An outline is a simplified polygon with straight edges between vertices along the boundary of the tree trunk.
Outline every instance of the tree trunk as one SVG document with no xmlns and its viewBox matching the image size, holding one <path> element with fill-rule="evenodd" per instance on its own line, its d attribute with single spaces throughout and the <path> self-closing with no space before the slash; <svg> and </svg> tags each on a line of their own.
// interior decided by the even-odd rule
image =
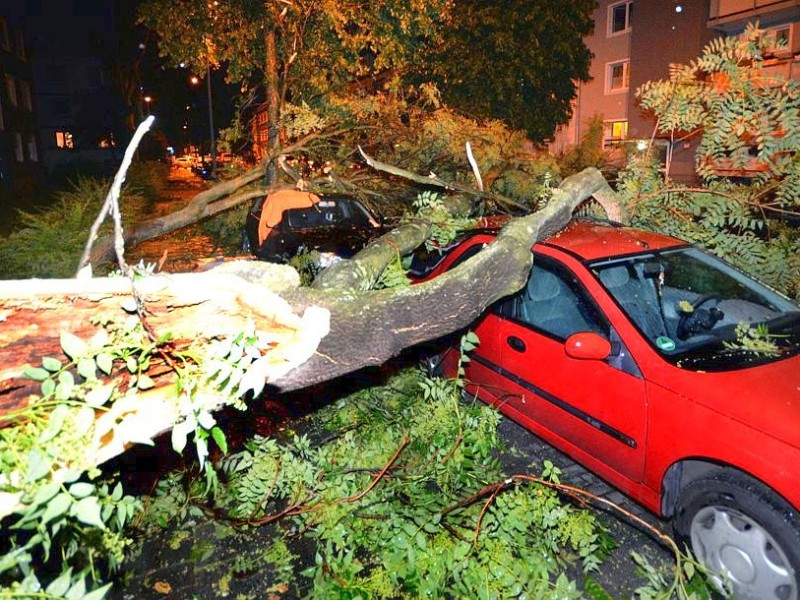
<svg viewBox="0 0 800 600">
<path fill-rule="evenodd" d="M 270 345 L 261 352 L 269 366 L 258 374 L 277 392 L 295 390 L 326 381 L 366 366 L 382 364 L 406 348 L 467 327 L 493 302 L 520 289 L 526 282 L 532 262 L 531 245 L 567 225 L 576 206 L 592 195 L 609 201 L 613 194 L 598 170 L 589 169 L 564 181 L 544 210 L 510 222 L 487 247 L 452 270 L 432 280 L 409 287 L 360 292 L 356 276 L 367 263 L 378 273 L 379 256 L 408 248 L 424 237 L 426 225 L 418 223 L 407 226 L 409 232 L 392 236 L 398 247 L 383 240 L 364 250 L 367 262 L 351 261 L 336 275 L 341 286 L 327 289 L 300 288 L 298 273 L 288 267 L 253 261 L 234 261 L 202 273 L 149 276 L 133 282 L 126 278 L 10 281 L 0 288 L 0 412 L 0 427 L 15 424 L 15 411 L 25 407 L 32 394 L 38 394 L 40 384 L 22 376 L 27 367 L 40 367 L 43 356 L 64 360 L 61 333 L 68 332 L 88 342 L 106 323 L 128 321 L 131 300 L 140 299 L 138 314 L 153 340 L 171 333 L 171 338 L 153 358 L 154 365 L 148 372 L 154 382 L 154 388 L 114 400 L 109 409 L 97 410 L 93 441 L 85 448 L 86 464 L 99 464 L 124 451 L 130 440 L 149 439 L 182 421 L 176 371 L 169 357 L 246 331 L 251 321 L 258 332 L 270 335 Z M 0 518 L 17 507 L 20 493 L 0 493 Z M 117 364 L 110 377 L 126 389 L 133 385 L 125 367 Z M 206 410 L 214 410 L 224 399 L 212 394 Z"/>
<path fill-rule="evenodd" d="M 158 336 L 171 331 L 174 338 L 189 340 L 207 339 L 241 331 L 248 318 L 255 319 L 257 330 L 275 322 L 274 301 L 276 292 L 288 303 L 280 320 L 286 320 L 289 309 L 299 314 L 314 305 L 330 311 L 330 333 L 323 337 L 316 354 L 270 383 L 282 391 L 300 389 L 370 365 L 381 364 L 407 347 L 442 336 L 469 325 L 489 304 L 523 287 L 531 265 L 531 245 L 567 225 L 575 207 L 588 197 L 607 194 L 610 188 L 597 170 L 591 169 L 566 179 L 543 210 L 511 221 L 488 247 L 450 272 L 430 281 L 409 287 L 365 292 L 357 279 L 364 274 L 364 261 L 350 260 L 336 275 L 339 286 L 316 289 L 292 287 L 274 276 L 276 265 L 251 261 L 233 262 L 204 273 L 151 276 L 136 285 L 141 287 L 148 321 Z M 7 282 L 0 292 L 0 313 L 5 322 L 0 335 L 0 402 L 13 405 L 31 388 L 18 378 L 26 364 L 34 364 L 44 353 L 59 354 L 58 337 L 62 329 L 89 338 L 92 317 L 119 308 L 122 296 L 130 296 L 130 285 L 126 279 L 92 279 Z M 372 272 L 380 272 L 378 255 L 385 257 L 423 241 L 427 225 L 417 222 L 372 244 L 363 251 Z"/>
</svg>

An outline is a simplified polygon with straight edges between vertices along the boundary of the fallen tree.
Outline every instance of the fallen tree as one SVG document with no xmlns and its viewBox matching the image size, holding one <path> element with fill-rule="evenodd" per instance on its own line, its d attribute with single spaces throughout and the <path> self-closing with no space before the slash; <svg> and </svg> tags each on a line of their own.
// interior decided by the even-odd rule
<svg viewBox="0 0 800 600">
<path fill-rule="evenodd" d="M 423 222 L 412 222 L 399 228 L 338 267 L 334 276 L 316 288 L 300 288 L 298 272 L 288 267 L 253 261 L 231 261 L 204 272 L 166 275 L 140 274 L 125 265 L 120 250 L 118 206 L 108 210 L 114 214 L 120 277 L 88 278 L 84 269 L 76 279 L 10 281 L 0 288 L 0 456 L 0 518 L 16 515 L 12 528 L 24 530 L 0 561 L 0 573 L 30 561 L 37 548 L 47 556 L 51 543 L 67 529 L 80 539 L 98 532 L 100 549 L 119 540 L 119 532 L 135 518 L 136 500 L 125 495 L 119 482 L 113 489 L 98 480 L 98 466 L 136 443 L 147 443 L 169 429 L 174 450 L 182 452 L 191 436 L 202 470 L 206 463 L 211 439 L 225 451 L 227 442 L 212 413 L 226 404 L 245 409 L 244 399 L 258 396 L 266 384 L 278 392 L 304 388 L 368 366 L 384 363 L 403 349 L 468 326 L 490 303 L 523 287 L 532 264 L 531 244 L 565 227 L 577 206 L 592 196 L 614 214 L 613 194 L 598 170 L 587 170 L 564 181 L 543 210 L 511 221 L 489 246 L 446 274 L 419 285 L 372 291 L 363 282 L 377 276 L 402 245 L 404 252 L 425 239 L 429 227 Z M 72 571 L 65 561 L 62 574 L 47 586 L 47 594 L 60 590 L 85 590 L 84 573 Z M 111 584 L 92 590 L 92 597 L 101 597 Z M 216 476 L 213 469 L 204 469 L 211 486 Z M 35 575 L 24 585 L 39 590 Z M 81 542 L 89 557 L 98 550 Z"/>
<path fill-rule="evenodd" d="M 123 311 L 124 300 L 138 298 L 147 321 L 157 334 L 172 332 L 174 340 L 212 339 L 241 329 L 246 319 L 253 319 L 257 330 L 267 329 L 276 318 L 273 294 L 278 294 L 295 315 L 315 305 L 330 312 L 330 333 L 320 337 L 320 346 L 310 359 L 268 382 L 280 391 L 300 389 L 370 365 L 381 364 L 405 348 L 439 337 L 468 325 L 491 303 L 518 290 L 525 283 L 531 264 L 530 245 L 566 226 L 575 208 L 588 198 L 596 197 L 610 210 L 614 210 L 613 193 L 598 170 L 589 169 L 564 181 L 544 210 L 511 221 L 490 246 L 457 268 L 429 282 L 408 287 L 373 291 L 363 284 L 365 272 L 378 273 L 399 248 L 411 250 L 425 240 L 425 223 L 410 223 L 387 234 L 338 267 L 334 277 L 321 279 L 326 283 L 316 288 L 303 288 L 281 267 L 252 261 L 228 262 L 222 268 L 196 273 L 147 276 L 132 283 L 125 278 L 97 278 L 86 280 L 27 280 L 6 282 L 0 292 L 0 311 L 5 325 L 0 333 L 0 404 L 5 412 L 24 401 L 29 387 L 18 378 L 35 357 L 59 352 L 59 332 L 65 330 L 87 338 L 93 334 L 92 317 L 110 310 Z"/>
<path fill-rule="evenodd" d="M 407 255 L 426 240 L 431 225 L 423 220 L 407 222 L 321 275 L 313 288 L 301 287 L 294 269 L 252 261 L 230 261 L 204 272 L 162 275 L 137 273 L 125 264 L 117 201 L 122 178 L 119 173 L 100 216 L 113 215 L 116 233 L 93 247 L 95 227 L 83 258 L 102 259 L 116 250 L 122 277 L 86 278 L 87 270 L 79 270 L 79 279 L 10 281 L 0 289 L 0 365 L 0 417 L 3 426 L 24 426 L 30 421 L 51 419 L 38 398 L 72 401 L 73 417 L 88 436 L 77 453 L 64 458 L 55 453 L 44 471 L 56 482 L 91 468 L 124 451 L 131 443 L 145 442 L 172 428 L 175 449 L 182 449 L 192 432 L 202 466 L 215 423 L 211 414 L 225 404 L 241 404 L 243 396 L 260 394 L 266 384 L 278 393 L 305 388 L 372 365 L 381 365 L 404 349 L 466 327 L 491 303 L 523 287 L 532 263 L 531 245 L 566 226 L 577 206 L 594 197 L 611 217 L 621 216 L 613 192 L 597 169 L 588 169 L 563 181 L 543 210 L 510 221 L 493 242 L 475 256 L 436 279 L 408 287 L 372 290 L 375 280 L 398 253 Z M 260 167 L 197 196 L 185 210 L 136 228 L 126 239 L 138 242 L 265 191 L 236 192 L 265 172 Z M 484 192 L 463 190 L 445 200 L 451 213 L 466 213 Z M 0 494 L 0 517 L 16 509 L 25 491 L 26 486 Z M 365 157 L 373 167 L 403 175 L 396 169 Z"/>
</svg>

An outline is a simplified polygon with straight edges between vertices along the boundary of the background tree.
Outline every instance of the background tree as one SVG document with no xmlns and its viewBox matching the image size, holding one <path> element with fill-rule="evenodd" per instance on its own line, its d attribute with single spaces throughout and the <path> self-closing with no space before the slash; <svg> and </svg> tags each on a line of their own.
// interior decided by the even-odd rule
<svg viewBox="0 0 800 600">
<path fill-rule="evenodd" d="M 356 79 L 388 72 L 402 72 L 419 57 L 422 42 L 434 39 L 444 31 L 438 24 L 447 19 L 449 3 L 445 0 L 372 2 L 302 1 L 264 3 L 254 0 L 238 0 L 219 2 L 169 0 L 165 2 L 150 0 L 142 5 L 140 13 L 143 24 L 158 34 L 161 53 L 174 67 L 183 63 L 199 72 L 226 63 L 229 80 L 241 83 L 243 88 L 255 86 L 264 90 L 270 148 L 275 149 L 279 141 L 279 120 L 283 103 L 289 100 L 297 104 L 318 102 L 326 95 L 342 91 Z"/>
<path fill-rule="evenodd" d="M 449 30 L 439 46 L 433 47 L 425 63 L 430 67 L 425 71 L 441 89 L 444 102 L 476 118 L 489 117 L 504 120 L 511 128 L 523 130 L 536 142 L 551 136 L 557 126 L 568 121 L 572 113 L 571 104 L 576 94 L 576 81 L 588 81 L 591 54 L 583 42 L 583 37 L 591 33 L 594 26 L 591 14 L 597 3 L 593 0 L 580 0 L 566 3 L 558 0 L 530 0 L 511 2 L 498 2 L 490 0 L 476 0 L 468 2 L 459 2 L 454 9 Z"/>
</svg>

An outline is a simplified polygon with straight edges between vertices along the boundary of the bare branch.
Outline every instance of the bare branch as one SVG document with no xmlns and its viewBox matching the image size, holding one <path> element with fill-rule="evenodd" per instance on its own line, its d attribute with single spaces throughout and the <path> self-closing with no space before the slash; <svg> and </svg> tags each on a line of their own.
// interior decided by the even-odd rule
<svg viewBox="0 0 800 600">
<path fill-rule="evenodd" d="M 477 164 L 472 152 L 471 146 L 468 141 L 466 144 L 466 152 L 469 163 L 471 166 L 478 185 L 478 189 L 482 192 L 484 191 L 484 187 L 480 171 Z"/>
<path fill-rule="evenodd" d="M 501 195 L 488 193 L 461 184 L 457 182 L 449 182 L 441 179 L 433 173 L 428 176 L 419 175 L 398 167 L 378 161 L 367 155 L 360 146 L 359 151 L 368 165 L 378 170 L 402 177 L 420 184 L 425 185 L 440 187 L 473 195 L 480 198 L 484 198 L 492 200 L 502 205 L 520 210 L 529 211 L 530 207 L 510 198 Z"/>
<path fill-rule="evenodd" d="M 87 243 L 77 269 L 76 277 L 82 276 L 82 271 L 89 263 L 92 248 L 100 227 L 110 211 L 114 220 L 114 247 L 120 269 L 126 272 L 126 264 L 124 260 L 124 241 L 122 232 L 121 217 L 119 209 L 119 200 L 122 184 L 135 152 L 141 140 L 154 121 L 155 117 L 151 115 L 139 125 L 130 142 L 125 152 L 122 163 L 116 175 L 100 212 L 92 225 Z M 91 277 L 91 272 L 87 273 Z"/>
</svg>

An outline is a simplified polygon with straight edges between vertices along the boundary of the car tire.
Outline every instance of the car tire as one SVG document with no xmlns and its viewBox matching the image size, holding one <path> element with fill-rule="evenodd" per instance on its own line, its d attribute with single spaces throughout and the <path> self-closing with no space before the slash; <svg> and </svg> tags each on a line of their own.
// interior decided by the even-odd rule
<svg viewBox="0 0 800 600">
<path fill-rule="evenodd" d="M 691 482 L 681 491 L 673 524 L 678 543 L 686 544 L 706 567 L 713 583 L 721 593 L 731 593 L 736 599 L 781 600 L 799 600 L 798 579 L 800 572 L 800 515 L 785 501 L 759 482 L 743 474 L 728 469 Z"/>
</svg>

